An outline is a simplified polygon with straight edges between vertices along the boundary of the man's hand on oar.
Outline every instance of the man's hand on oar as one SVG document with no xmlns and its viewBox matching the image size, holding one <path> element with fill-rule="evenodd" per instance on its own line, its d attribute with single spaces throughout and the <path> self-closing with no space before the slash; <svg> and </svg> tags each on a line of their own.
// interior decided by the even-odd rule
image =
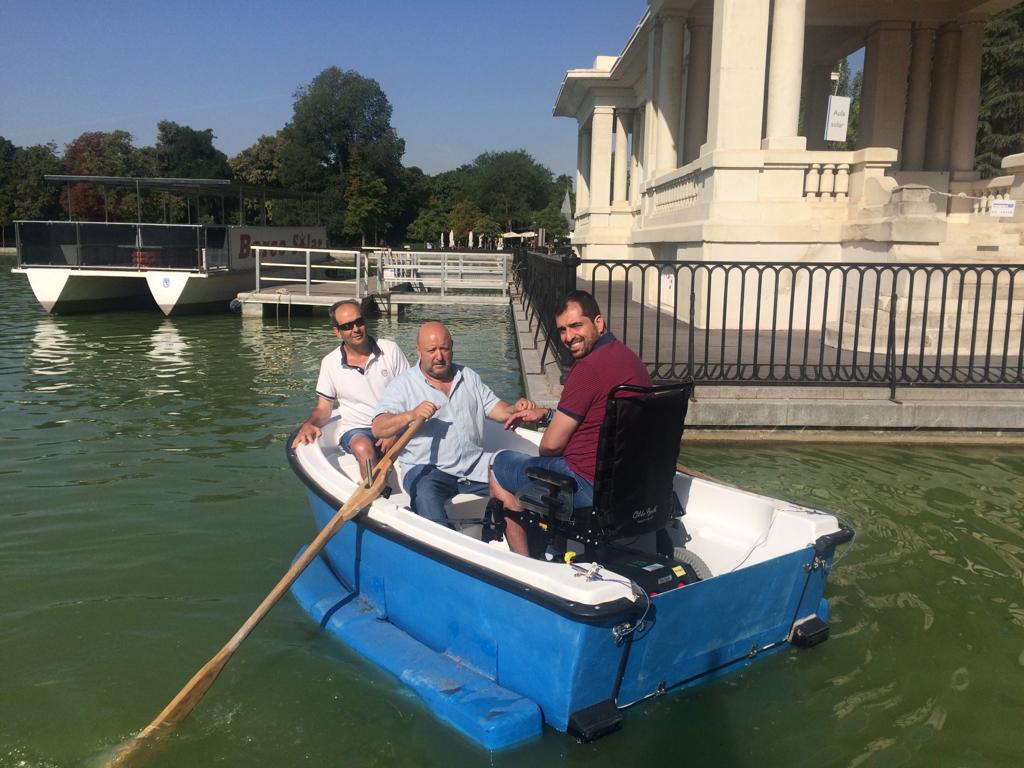
<svg viewBox="0 0 1024 768">
<path fill-rule="evenodd" d="M 209 689 L 241 643 L 290 587 L 306 567 L 321 551 L 329 540 L 344 524 L 373 502 L 383 491 L 387 477 L 398 456 L 422 424 L 423 418 L 416 418 L 377 464 L 368 483 L 359 486 L 282 578 L 221 650 L 202 667 L 155 719 L 134 738 L 119 748 L 106 764 L 106 768 L 119 768 L 139 765 L 147 754 L 170 734 L 175 726 L 187 717 Z"/>
</svg>

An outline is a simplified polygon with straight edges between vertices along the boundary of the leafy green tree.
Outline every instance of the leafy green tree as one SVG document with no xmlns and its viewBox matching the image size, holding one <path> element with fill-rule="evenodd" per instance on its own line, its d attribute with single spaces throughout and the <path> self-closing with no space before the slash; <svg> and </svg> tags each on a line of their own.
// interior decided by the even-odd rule
<svg viewBox="0 0 1024 768">
<path fill-rule="evenodd" d="M 278 163 L 278 156 L 280 145 L 280 133 L 271 136 L 265 135 L 260 136 L 255 143 L 227 161 L 232 173 L 237 180 L 246 184 L 274 187 L 280 186 Z M 262 211 L 262 201 L 246 198 L 245 203 L 245 220 L 261 220 L 265 212 L 267 223 L 299 223 L 290 221 L 278 221 L 275 203 L 282 203 L 269 198 L 266 203 L 266 210 Z"/>
<path fill-rule="evenodd" d="M 535 216 L 535 221 L 538 227 L 544 228 L 549 239 L 554 237 L 563 238 L 569 235 L 568 222 L 562 212 L 561 201 L 552 201 L 547 207 L 542 210 L 537 212 Z"/>
<path fill-rule="evenodd" d="M 0 137 L 0 226 L 7 227 L 15 220 L 45 220 L 62 218 L 60 201 L 61 187 L 43 182 L 44 175 L 61 173 L 64 169 L 56 153 L 56 145 L 52 143 L 27 147 L 18 147 L 4 137 Z"/>
<path fill-rule="evenodd" d="M 450 229 L 454 230 L 457 242 L 467 239 L 469 232 L 473 231 L 476 235 L 479 231 L 479 224 L 485 218 L 485 214 L 474 204 L 468 201 L 461 201 L 455 205 L 450 214 L 449 219 Z"/>
<path fill-rule="evenodd" d="M 213 146 L 214 135 L 211 128 L 200 131 L 167 120 L 157 123 L 158 132 L 155 147 L 158 172 L 160 176 L 172 178 L 221 179 L 230 178 L 231 170 L 226 155 Z"/>
<path fill-rule="evenodd" d="M 534 217 L 532 213 L 549 205 L 554 189 L 551 171 L 538 163 L 523 150 L 483 153 L 474 160 L 470 185 L 471 197 L 478 206 L 494 219 L 502 223 L 510 229 L 515 225 L 529 225 Z"/>
<path fill-rule="evenodd" d="M 449 228 L 449 219 L 446 211 L 432 198 L 431 202 L 420 209 L 416 217 L 408 226 L 406 233 L 408 237 L 416 241 L 429 242 L 437 242 L 441 232 L 447 232 Z"/>
<path fill-rule="evenodd" d="M 403 168 L 397 184 L 397 189 L 391 191 L 389 198 L 389 221 L 391 226 L 388 233 L 392 242 L 402 242 L 406 237 L 409 229 L 422 210 L 429 202 L 431 194 L 431 179 L 419 167 Z"/>
<path fill-rule="evenodd" d="M 361 246 L 366 247 L 367 235 L 372 234 L 374 243 L 377 244 L 379 233 L 388 229 L 387 212 L 388 189 L 383 180 L 371 171 L 363 167 L 358 157 L 354 158 L 348 174 L 348 182 L 344 195 L 345 203 L 344 234 L 361 236 Z"/>
<path fill-rule="evenodd" d="M 214 135 L 212 129 L 198 130 L 166 120 L 157 123 L 158 134 L 153 153 L 156 159 L 157 175 L 168 178 L 213 179 L 228 179 L 232 175 L 227 156 L 213 146 Z M 183 216 L 184 207 L 193 203 L 176 197 L 172 205 L 172 220 L 219 221 L 221 208 L 215 196 L 198 196 L 194 202 L 194 209 Z"/>
<path fill-rule="evenodd" d="M 981 96 L 976 151 L 976 167 L 984 179 L 1002 175 L 1001 161 L 1004 156 L 1024 152 L 1024 5 L 1017 5 L 994 16 L 986 26 L 982 54 Z"/>
<path fill-rule="evenodd" d="M 371 173 L 382 181 L 391 195 L 400 195 L 403 178 L 401 163 L 404 145 L 391 126 L 391 105 L 378 83 L 355 72 L 330 67 L 318 74 L 309 85 L 299 88 L 296 93 L 292 120 L 281 130 L 278 157 L 279 177 L 285 187 L 320 196 L 322 213 L 331 236 L 338 237 L 350 233 L 354 225 L 346 219 L 348 174 L 358 154 L 363 173 Z M 398 216 L 393 200 L 386 211 L 389 218 Z M 366 185 L 358 181 L 356 189 L 363 189 Z M 351 221 L 363 218 L 361 213 Z"/>
</svg>

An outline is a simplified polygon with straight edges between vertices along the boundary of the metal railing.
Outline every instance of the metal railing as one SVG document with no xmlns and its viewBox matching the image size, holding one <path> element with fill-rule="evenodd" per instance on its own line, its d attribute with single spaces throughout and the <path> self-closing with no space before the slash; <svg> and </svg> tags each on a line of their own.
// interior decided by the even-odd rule
<svg viewBox="0 0 1024 768">
<path fill-rule="evenodd" d="M 283 283 L 303 286 L 305 295 L 309 297 L 313 285 L 332 285 L 354 287 L 354 295 L 357 300 L 370 293 L 370 268 L 372 257 L 357 250 L 315 249 L 288 247 L 273 245 L 253 245 L 256 291 L 261 290 L 268 283 Z"/>
<path fill-rule="evenodd" d="M 738 385 L 886 386 L 894 397 L 897 386 L 1019 387 L 1024 384 L 1024 265 L 968 264 L 873 264 L 658 261 L 606 261 L 528 254 L 517 259 L 517 278 L 528 317 L 537 334 L 545 334 L 543 358 L 554 353 L 564 371 L 572 362 L 554 332 L 553 311 L 567 290 L 576 287 L 592 292 L 610 329 L 640 356 L 657 382 L 692 378 L 700 384 Z"/>
<path fill-rule="evenodd" d="M 55 267 L 79 269 L 130 270 L 146 269 L 204 271 L 227 268 L 226 228 L 219 226 L 57 221 L 16 221 L 15 226 L 18 267 Z"/>
<path fill-rule="evenodd" d="M 507 296 L 512 255 L 506 252 L 442 251 L 416 251 L 397 250 L 378 253 L 382 289 L 388 291 L 407 283 L 414 290 L 438 290 L 442 296 L 461 291 L 496 291 Z"/>
</svg>

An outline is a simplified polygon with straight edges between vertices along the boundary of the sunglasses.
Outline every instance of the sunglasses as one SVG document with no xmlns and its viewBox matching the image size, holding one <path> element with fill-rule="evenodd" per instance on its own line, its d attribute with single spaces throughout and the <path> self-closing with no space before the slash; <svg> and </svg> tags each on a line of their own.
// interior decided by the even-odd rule
<svg viewBox="0 0 1024 768">
<path fill-rule="evenodd" d="M 343 323 L 335 323 L 336 328 L 341 331 L 348 331 L 357 326 L 362 327 L 366 325 L 365 318 L 359 317 L 351 321 Z"/>
</svg>

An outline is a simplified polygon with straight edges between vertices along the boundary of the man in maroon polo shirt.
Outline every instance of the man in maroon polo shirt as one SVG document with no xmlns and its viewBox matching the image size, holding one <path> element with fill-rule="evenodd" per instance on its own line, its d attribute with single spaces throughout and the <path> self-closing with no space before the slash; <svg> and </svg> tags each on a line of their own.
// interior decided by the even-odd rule
<svg viewBox="0 0 1024 768">
<path fill-rule="evenodd" d="M 496 455 L 491 467 L 490 494 L 503 503 L 507 512 L 515 513 L 523 511 L 515 497 L 515 493 L 530 482 L 526 472 L 528 468 L 539 467 L 568 475 L 576 480 L 577 490 L 574 496 L 574 507 L 587 507 L 593 504 L 593 488 L 600 431 L 605 415 L 607 397 L 612 388 L 623 383 L 649 387 L 652 383 L 645 366 L 634 353 L 607 330 L 595 299 L 586 291 L 573 291 L 568 294 L 556 311 L 555 323 L 561 339 L 576 361 L 570 371 L 556 409 L 537 407 L 514 412 L 505 424 L 508 429 L 522 423 L 538 423 L 547 426 L 536 457 L 514 451 L 503 451 Z M 526 532 L 515 515 L 506 517 L 506 540 L 511 550 L 520 554 L 528 554 Z"/>
</svg>

